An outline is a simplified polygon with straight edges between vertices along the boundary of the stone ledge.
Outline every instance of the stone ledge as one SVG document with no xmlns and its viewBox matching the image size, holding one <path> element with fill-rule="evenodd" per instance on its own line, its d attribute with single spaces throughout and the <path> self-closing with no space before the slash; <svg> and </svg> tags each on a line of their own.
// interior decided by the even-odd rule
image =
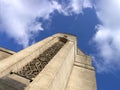
<svg viewBox="0 0 120 90">
<path fill-rule="evenodd" d="M 75 61 L 74 64 L 74 66 L 80 67 L 91 70 L 96 71 L 93 69 L 95 68 L 87 64 L 83 64 Z"/>
</svg>

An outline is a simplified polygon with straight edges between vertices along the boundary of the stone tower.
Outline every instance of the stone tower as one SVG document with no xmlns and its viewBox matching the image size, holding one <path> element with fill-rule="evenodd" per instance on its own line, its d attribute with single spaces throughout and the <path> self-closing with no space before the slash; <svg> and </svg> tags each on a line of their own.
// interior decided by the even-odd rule
<svg viewBox="0 0 120 90">
<path fill-rule="evenodd" d="M 17 53 L 1 48 L 0 49 L 0 90 L 97 90 L 96 87 L 96 80 L 95 71 L 91 63 L 91 57 L 84 54 L 77 46 L 77 40 L 75 36 L 67 34 L 58 33 L 43 40 L 21 51 Z"/>
</svg>

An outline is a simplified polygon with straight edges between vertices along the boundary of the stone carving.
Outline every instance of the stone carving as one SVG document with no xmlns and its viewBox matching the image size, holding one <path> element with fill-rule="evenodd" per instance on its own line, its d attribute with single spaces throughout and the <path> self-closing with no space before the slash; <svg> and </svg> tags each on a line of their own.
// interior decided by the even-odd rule
<svg viewBox="0 0 120 90">
<path fill-rule="evenodd" d="M 32 78 L 35 78 L 40 72 L 48 63 L 56 54 L 64 44 L 64 42 L 60 41 L 58 42 L 57 42 L 51 46 L 51 47 L 46 50 L 41 54 L 40 53 L 39 57 L 36 58 L 30 62 L 22 68 L 17 72 L 13 72 L 13 73 L 28 79 L 31 81 L 34 79 Z"/>
</svg>

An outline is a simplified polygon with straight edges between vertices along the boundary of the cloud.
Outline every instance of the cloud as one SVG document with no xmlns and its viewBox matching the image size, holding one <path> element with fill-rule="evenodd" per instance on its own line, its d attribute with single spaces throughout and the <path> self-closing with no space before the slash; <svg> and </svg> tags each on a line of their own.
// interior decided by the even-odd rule
<svg viewBox="0 0 120 90">
<path fill-rule="evenodd" d="M 33 37 L 31 36 L 36 35 L 39 31 L 43 30 L 42 23 L 40 22 L 38 22 L 37 18 L 49 19 L 50 18 L 50 14 L 54 12 L 54 10 L 58 10 L 56 11 L 61 12 L 61 7 L 56 1 L 44 0 L 0 0 L 0 30 L 1 34 L 3 32 L 7 33 L 8 36 L 15 39 L 15 41 L 19 44 L 23 45 L 25 47 L 29 45 L 29 40 Z"/>
<path fill-rule="evenodd" d="M 42 26 L 42 22 L 41 22 L 37 19 L 41 18 L 45 20 L 48 19 L 50 19 L 51 15 L 52 12 L 53 14 L 56 9 L 59 13 L 60 13 L 64 15 L 72 15 L 74 12 L 74 14 L 78 14 L 82 13 L 83 8 L 91 8 L 92 6 L 89 0 L 68 0 L 68 3 L 64 3 L 66 2 L 63 0 L 61 4 L 56 0 L 0 0 L 0 31 L 1 33 L 5 32 L 9 37 L 14 38 L 14 39 L 16 42 L 24 47 L 27 47 L 30 42 L 30 39 L 34 38 L 32 37 L 37 35 L 36 34 L 45 29 Z M 35 42 L 34 40 L 33 42 Z"/>
<path fill-rule="evenodd" d="M 119 47 L 120 43 L 120 11 L 119 13 L 120 7 L 120 1 L 118 0 L 100 0 L 98 1 L 96 0 L 96 3 L 94 5 L 96 12 L 97 16 L 101 23 L 100 24 L 96 26 L 97 31 L 93 39 L 94 43 L 95 44 L 96 44 L 97 49 L 98 53 L 94 56 L 94 62 L 97 68 L 98 72 L 111 72 L 117 70 L 119 67 L 120 69 L 120 45 Z"/>
<path fill-rule="evenodd" d="M 66 12 L 65 13 L 69 14 L 67 15 L 78 14 L 83 13 L 83 9 L 88 8 L 92 8 L 93 7 L 90 1 L 88 0 L 69 0 L 69 2 L 67 6 L 66 5 L 65 10 Z"/>
<path fill-rule="evenodd" d="M 9 37 L 14 38 L 17 43 L 21 45 L 23 45 L 23 47 L 27 47 L 29 44 L 30 39 L 34 36 L 36 36 L 37 33 L 45 29 L 42 26 L 42 22 L 38 21 L 39 18 L 47 19 L 51 19 L 50 18 L 51 13 L 54 13 L 55 9 L 56 10 L 60 13 L 64 15 L 69 15 L 74 14 L 72 13 L 78 14 L 82 13 L 82 9 L 85 8 L 91 7 L 91 5 L 89 1 L 87 0 L 68 0 L 69 4 L 59 4 L 57 0 L 0 0 L 0 31 L 1 33 L 5 32 Z"/>
</svg>

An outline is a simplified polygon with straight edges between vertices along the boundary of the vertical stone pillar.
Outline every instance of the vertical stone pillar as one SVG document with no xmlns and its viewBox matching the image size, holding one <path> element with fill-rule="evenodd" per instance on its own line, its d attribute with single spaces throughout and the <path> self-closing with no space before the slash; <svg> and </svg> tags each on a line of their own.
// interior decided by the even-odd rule
<svg viewBox="0 0 120 90">
<path fill-rule="evenodd" d="M 70 73 L 73 65 L 74 59 L 74 46 L 73 42 L 68 41 L 63 47 L 55 56 L 43 70 L 26 89 L 27 90 L 34 90 L 32 89 L 39 90 L 65 90 L 66 85 L 69 78 Z"/>
</svg>

